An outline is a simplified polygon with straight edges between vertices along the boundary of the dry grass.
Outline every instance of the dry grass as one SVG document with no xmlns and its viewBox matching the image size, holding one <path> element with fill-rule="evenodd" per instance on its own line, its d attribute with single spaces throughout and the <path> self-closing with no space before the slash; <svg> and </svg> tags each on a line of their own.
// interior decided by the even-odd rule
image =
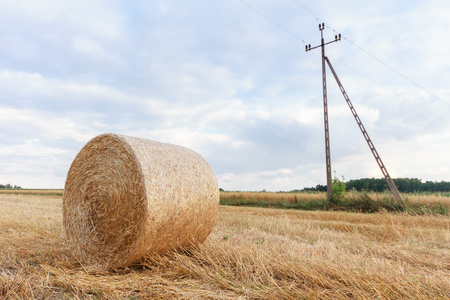
<svg viewBox="0 0 450 300">
<path fill-rule="evenodd" d="M 326 192 L 299 192 L 295 193 L 277 192 L 243 192 L 221 191 L 220 196 L 222 205 L 227 205 L 263 207 L 284 208 L 291 208 L 307 210 L 318 210 L 333 209 L 363 212 L 369 212 L 386 210 L 391 211 L 397 211 L 400 209 L 391 193 L 387 192 L 382 193 L 370 192 L 359 192 L 353 191 L 347 192 L 339 202 L 332 205 L 327 201 L 327 196 Z M 450 210 L 450 195 L 447 193 L 422 194 L 404 193 L 403 196 L 406 201 L 407 205 L 406 211 L 415 214 L 420 214 L 427 213 L 448 215 Z"/>
<path fill-rule="evenodd" d="M 299 200 L 305 201 L 316 200 L 324 200 L 327 196 L 326 192 L 301 192 L 297 193 L 279 192 L 239 192 L 225 191 L 221 191 L 220 194 L 221 199 L 230 199 L 234 197 L 245 199 L 252 199 L 266 201 L 285 201 L 290 203 L 294 203 Z"/>
<path fill-rule="evenodd" d="M 141 265 L 114 272 L 95 272 L 85 269 L 71 255 L 64 245 L 61 236 L 61 215 L 62 201 L 60 197 L 9 195 L 0 195 L 0 298 L 17 299 L 144 299 L 153 298 L 162 299 L 379 299 L 450 299 L 450 221 L 448 217 L 431 215 L 415 216 L 404 214 L 363 214 L 319 211 L 315 212 L 239 207 L 220 207 L 217 223 L 211 235 L 199 248 L 187 252 L 149 258 Z"/>
<path fill-rule="evenodd" d="M 450 197 L 442 194 L 437 193 L 435 194 L 407 194 L 405 198 L 411 203 L 415 204 L 418 203 L 425 203 L 425 205 L 429 205 L 436 204 L 440 203 L 447 207 L 450 207 Z"/>
<path fill-rule="evenodd" d="M 247 192 L 221 191 L 220 194 L 221 199 L 230 199 L 234 196 L 240 198 L 247 199 L 251 198 L 266 201 L 270 201 L 283 200 L 287 202 L 294 203 L 299 200 L 307 201 L 314 200 L 321 200 L 326 199 L 327 195 L 326 192 L 299 192 L 295 193 L 287 192 Z M 410 203 L 444 203 L 450 206 L 450 197 L 443 194 L 445 193 L 423 194 L 418 194 L 404 193 L 403 195 Z M 384 197 L 392 197 L 390 193 L 382 193 L 370 192 L 366 194 L 373 199 L 378 199 Z M 347 192 L 350 197 L 353 193 L 359 194 L 356 192 Z"/>
<path fill-rule="evenodd" d="M 27 195 L 56 196 L 62 196 L 64 191 L 63 189 L 0 189 L 0 195 L 3 194 L 23 195 Z"/>
</svg>

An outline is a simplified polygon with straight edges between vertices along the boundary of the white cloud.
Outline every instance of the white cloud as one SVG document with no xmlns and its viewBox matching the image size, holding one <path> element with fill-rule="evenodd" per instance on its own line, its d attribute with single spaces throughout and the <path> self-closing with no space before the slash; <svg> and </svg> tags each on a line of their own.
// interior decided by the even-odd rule
<svg viewBox="0 0 450 300">
<path fill-rule="evenodd" d="M 0 180 L 28 187 L 62 187 L 67 169 L 76 153 L 89 139 L 102 132 L 116 132 L 183 145 L 192 148 L 206 158 L 218 176 L 220 186 L 227 189 L 260 190 L 288 190 L 325 183 L 323 120 L 320 51 L 304 52 L 303 42 L 318 44 L 320 36 L 316 20 L 293 1 L 245 1 L 266 16 L 262 16 L 238 1 L 149 2 L 135 1 L 46 1 L 0 2 L 0 71 Z M 445 149 L 450 148 L 448 136 L 449 90 L 446 75 L 450 66 L 450 43 L 442 37 L 449 26 L 447 2 L 417 0 L 406 3 L 381 0 L 374 5 L 351 0 L 335 5 L 325 1 L 305 1 L 307 6 L 347 38 L 428 90 L 422 90 L 345 40 L 327 47 L 327 52 L 369 134 L 393 176 L 422 178 L 432 180 L 449 180 Z M 327 73 L 333 169 L 347 178 L 379 176 L 376 164 L 332 76 Z M 333 38 L 335 33 L 326 28 L 325 39 Z"/>
<path fill-rule="evenodd" d="M 94 59 L 104 59 L 112 61 L 114 58 L 111 54 L 106 51 L 99 43 L 91 39 L 84 37 L 75 37 L 72 41 L 72 46 L 74 50 L 82 54 L 90 57 Z"/>
</svg>

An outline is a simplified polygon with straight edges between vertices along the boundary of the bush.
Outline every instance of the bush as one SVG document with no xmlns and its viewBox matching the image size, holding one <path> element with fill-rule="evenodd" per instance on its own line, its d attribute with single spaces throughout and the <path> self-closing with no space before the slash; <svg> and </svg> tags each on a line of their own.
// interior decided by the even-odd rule
<svg viewBox="0 0 450 300">
<path fill-rule="evenodd" d="M 342 176 L 342 180 L 340 180 L 335 174 L 335 176 L 332 180 L 332 196 L 330 200 L 330 203 L 334 204 L 338 204 L 339 203 L 343 200 L 346 193 L 346 186 L 344 176 Z"/>
</svg>

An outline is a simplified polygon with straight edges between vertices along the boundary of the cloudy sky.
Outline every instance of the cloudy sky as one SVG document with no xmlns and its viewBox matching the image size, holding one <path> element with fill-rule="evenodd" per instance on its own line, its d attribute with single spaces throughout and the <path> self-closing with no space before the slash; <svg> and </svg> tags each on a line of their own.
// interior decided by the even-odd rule
<svg viewBox="0 0 450 300">
<path fill-rule="evenodd" d="M 411 177 L 425 180 L 450 181 L 450 40 L 448 36 L 450 25 L 450 2 L 443 0 L 403 1 L 250 0 L 130 1 L 56 0 L 0 1 L 0 183 L 12 183 L 27 188 L 62 188 L 71 162 L 82 146 L 99 133 L 112 132 L 186 146 L 201 154 L 213 168 L 221 187 L 227 190 L 291 190 L 326 183 L 320 49 L 305 53 L 305 44 L 318 45 L 320 41 L 319 22 L 326 22 L 325 40 L 333 40 L 335 33 L 342 33 L 343 39 L 326 47 L 326 52 L 387 168 L 392 177 Z M 382 175 L 330 72 L 327 72 L 332 169 L 347 180 Z"/>
</svg>

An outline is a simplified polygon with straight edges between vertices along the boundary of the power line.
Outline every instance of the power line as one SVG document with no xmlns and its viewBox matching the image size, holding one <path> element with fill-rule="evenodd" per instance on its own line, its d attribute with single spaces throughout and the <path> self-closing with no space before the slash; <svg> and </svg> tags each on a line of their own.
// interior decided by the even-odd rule
<svg viewBox="0 0 450 300">
<path fill-rule="evenodd" d="M 378 58 L 374 55 L 364 49 L 344 36 L 341 37 L 352 45 L 360 50 L 373 59 L 380 63 L 384 66 L 403 78 L 420 89 L 424 91 L 432 97 L 436 99 L 450 107 L 450 104 L 419 84 L 400 72 Z M 325 20 L 321 18 L 314 12 L 299 0 L 291 0 L 295 3 L 306 12 L 312 16 L 315 20 L 321 22 L 325 22 Z M 326 24 L 326 27 L 330 29 L 334 32 L 338 32 L 332 27 Z"/>
<path fill-rule="evenodd" d="M 253 11 L 263 17 L 267 20 L 281 29 L 298 40 L 306 44 L 305 40 L 304 40 L 289 30 L 273 20 L 255 8 L 249 4 L 241 0 L 238 1 L 242 3 L 242 4 L 246 6 Z"/>
<path fill-rule="evenodd" d="M 421 89 L 427 93 L 434 98 L 445 104 L 450 107 L 450 104 L 445 101 L 441 99 L 430 91 L 409 78 L 386 63 L 385 63 L 375 56 L 373 55 L 345 37 L 342 38 L 348 41 L 348 42 L 362 51 L 389 69 L 405 79 L 420 89 Z"/>
<path fill-rule="evenodd" d="M 342 36 L 342 38 L 355 47 L 373 59 L 412 84 L 425 92 L 435 99 L 450 107 L 450 104 L 419 84 L 386 63 L 377 57 L 366 50 L 349 39 L 345 36 Z M 298 40 L 302 42 L 306 45 L 305 40 L 267 16 L 249 4 L 242 0 L 239 0 L 241 3 L 270 22 Z M 322 22 L 326 21 L 322 18 L 303 3 L 298 0 L 291 0 L 296 4 L 302 9 L 310 15 L 317 21 Z M 332 27 L 326 24 L 326 27 L 336 33 L 337 31 Z"/>
<path fill-rule="evenodd" d="M 377 82 L 373 80 L 367 76 L 361 73 L 353 68 L 350 67 L 341 61 L 337 59 L 334 59 L 334 60 L 348 69 L 355 73 L 359 76 L 364 78 L 367 80 L 391 93 L 392 93 L 391 89 L 390 89 L 385 85 Z M 435 117 L 439 117 L 436 114 L 422 107 L 405 97 L 402 98 L 404 99 L 410 103 L 415 106 L 419 109 Z M 398 95 L 400 95 L 400 93 L 398 92 L 394 92 Z"/>
<path fill-rule="evenodd" d="M 309 14 L 314 17 L 316 21 L 320 22 L 321 20 L 321 18 L 305 5 L 301 2 L 297 0 L 291 0 L 299 6 Z"/>
</svg>

